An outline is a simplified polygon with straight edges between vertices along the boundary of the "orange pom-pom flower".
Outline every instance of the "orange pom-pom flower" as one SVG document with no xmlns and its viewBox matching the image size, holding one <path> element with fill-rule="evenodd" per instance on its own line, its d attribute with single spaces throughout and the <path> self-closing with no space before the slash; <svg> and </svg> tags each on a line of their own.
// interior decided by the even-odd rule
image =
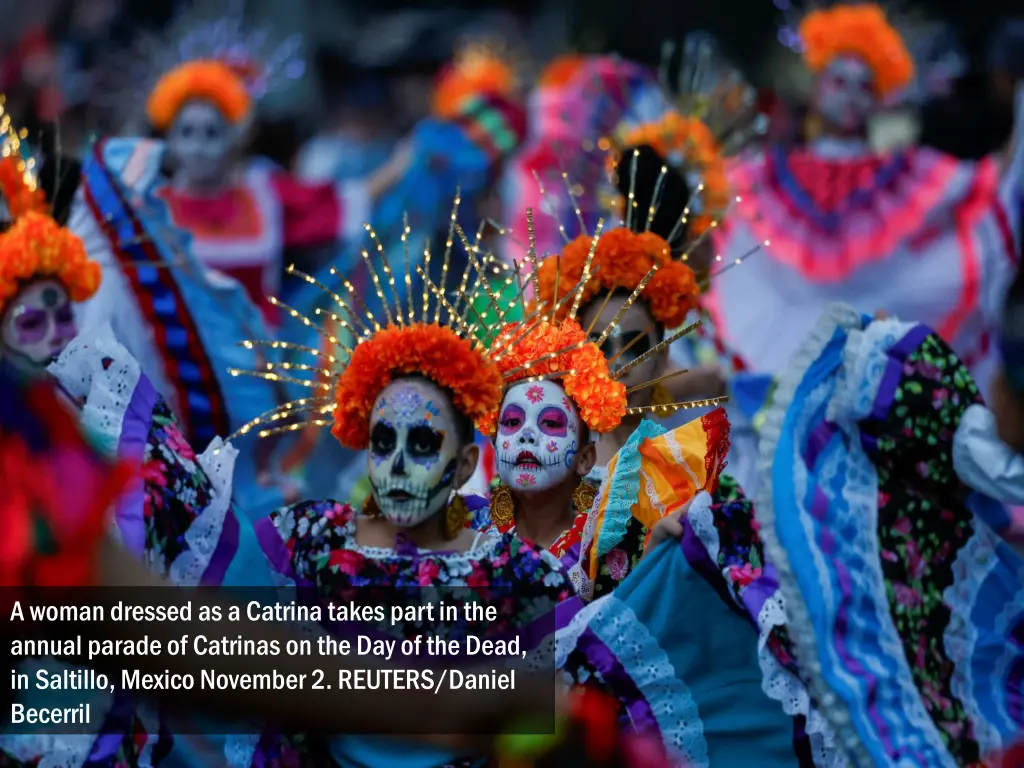
<svg viewBox="0 0 1024 768">
<path fill-rule="evenodd" d="M 516 86 L 516 79 L 512 69 L 494 53 L 484 47 L 473 46 L 461 53 L 452 64 L 443 71 L 436 84 L 433 96 L 433 110 L 435 115 L 444 119 L 451 119 L 459 115 L 464 103 L 476 97 L 495 96 L 507 99 L 512 96 Z"/>
<path fill-rule="evenodd" d="M 668 162 L 677 161 L 700 174 L 703 187 L 699 196 L 705 211 L 689 218 L 690 231 L 696 236 L 703 234 L 727 209 L 729 201 L 729 186 L 727 181 L 725 161 L 714 135 L 704 122 L 694 117 L 687 117 L 675 112 L 668 112 L 658 121 L 641 125 L 626 132 L 617 143 L 623 147 L 649 146 Z M 619 153 L 613 152 L 608 154 L 609 170 L 614 170 L 619 160 Z"/>
<path fill-rule="evenodd" d="M 17 220 L 10 230 L 0 236 L 0 313 L 25 284 L 34 279 L 47 277 L 57 279 L 66 289 L 72 301 L 81 302 L 93 296 L 99 287 L 102 275 L 100 265 L 89 259 L 81 239 L 46 215 L 30 211 Z"/>
<path fill-rule="evenodd" d="M 498 370 L 470 340 L 461 338 L 449 328 L 425 323 L 400 327 L 390 325 L 356 347 L 336 386 L 332 433 L 343 446 L 356 450 L 366 449 L 369 441 L 369 416 L 375 400 L 396 376 L 415 374 L 421 375 L 452 394 L 453 406 L 481 429 L 489 429 L 493 414 L 501 406 L 502 382 Z"/>
<path fill-rule="evenodd" d="M 696 307 L 699 290 L 693 271 L 686 265 L 672 258 L 670 247 L 664 239 L 651 232 L 636 233 L 626 228 L 616 228 L 602 235 L 597 244 L 592 269 L 600 267 L 586 284 L 581 300 L 581 307 L 585 306 L 603 291 L 634 291 L 654 265 L 660 267 L 645 287 L 640 297 L 656 322 L 669 329 L 682 325 L 688 313 Z M 581 278 L 592 243 L 591 236 L 582 235 L 564 247 L 560 258 L 547 257 L 538 268 L 537 297 L 540 304 L 549 307 L 571 293 Z M 568 316 L 573 300 L 567 300 L 559 309 L 559 316 Z M 554 295 L 558 268 L 558 297 Z"/>
<path fill-rule="evenodd" d="M 813 73 L 822 72 L 836 56 L 849 55 L 860 57 L 874 73 L 876 92 L 884 98 L 908 85 L 914 77 L 915 69 L 913 60 L 901 36 L 888 21 L 882 8 L 874 3 L 843 4 L 809 13 L 801 22 L 799 32 L 804 48 L 804 61 Z"/>
<path fill-rule="evenodd" d="M 250 113 L 252 101 L 244 80 L 231 65 L 217 60 L 197 60 L 180 65 L 162 76 L 149 96 L 146 107 L 148 119 L 153 127 L 161 131 L 168 130 L 185 104 L 194 100 L 208 101 L 214 105 L 230 123 L 237 124 L 246 119 Z"/>
<path fill-rule="evenodd" d="M 559 380 L 566 393 L 576 405 L 584 422 L 593 432 L 604 433 L 612 431 L 619 425 L 627 410 L 626 385 L 612 379 L 608 363 L 600 349 L 589 340 L 585 332 L 575 320 L 566 320 L 559 323 L 544 322 L 532 328 L 518 324 L 507 324 L 496 339 L 495 348 L 499 353 L 498 365 L 507 386 L 532 377 L 556 373 L 565 373 Z M 489 428 L 485 434 L 493 434 L 499 408 L 495 408 Z"/>
</svg>

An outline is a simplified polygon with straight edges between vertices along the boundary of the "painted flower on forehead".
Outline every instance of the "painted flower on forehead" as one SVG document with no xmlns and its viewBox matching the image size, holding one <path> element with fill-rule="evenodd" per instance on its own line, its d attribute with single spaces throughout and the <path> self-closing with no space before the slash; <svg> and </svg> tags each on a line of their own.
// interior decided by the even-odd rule
<svg viewBox="0 0 1024 768">
<path fill-rule="evenodd" d="M 499 334 L 494 348 L 498 357 L 498 367 L 507 386 L 532 377 L 553 374 L 562 374 L 557 379 L 578 410 L 583 421 L 592 432 L 603 433 L 614 430 L 625 415 L 627 404 L 625 385 L 612 379 L 607 361 L 598 347 L 588 340 L 586 333 L 574 319 L 557 323 L 543 322 L 536 326 L 506 325 Z"/>
<path fill-rule="evenodd" d="M 686 265 L 672 258 L 670 245 L 662 238 L 651 232 L 636 233 L 626 228 L 615 228 L 600 236 L 591 269 L 596 272 L 585 285 L 581 300 L 582 309 L 601 293 L 618 290 L 633 292 L 655 264 L 660 268 L 648 282 L 640 297 L 656 321 L 666 328 L 674 328 L 683 324 L 688 313 L 696 307 L 699 290 L 693 271 Z M 538 268 L 538 301 L 546 307 L 568 296 L 582 278 L 593 240 L 591 236 L 583 235 L 566 245 L 559 258 L 547 257 Z M 566 317 L 571 310 L 572 300 L 568 299 L 559 308 L 558 317 Z M 557 272 L 558 296 L 554 296 Z"/>
</svg>

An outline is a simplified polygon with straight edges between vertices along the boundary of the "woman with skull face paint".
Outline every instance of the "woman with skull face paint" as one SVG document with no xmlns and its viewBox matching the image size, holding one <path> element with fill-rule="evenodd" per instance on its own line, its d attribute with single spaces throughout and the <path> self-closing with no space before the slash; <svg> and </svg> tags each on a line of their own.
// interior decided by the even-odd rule
<svg viewBox="0 0 1024 768">
<path fill-rule="evenodd" d="M 101 277 L 100 265 L 89 260 L 81 240 L 42 212 L 28 211 L 19 218 L 8 231 L 0 236 L 0 365 L 19 376 L 40 377 L 76 335 L 77 331 L 72 303 L 87 300 L 99 288 Z"/>
<path fill-rule="evenodd" d="M 614 429 L 626 414 L 637 413 L 627 402 L 626 389 L 578 322 L 570 317 L 508 326 L 497 336 L 494 347 L 507 387 L 498 418 L 495 440 L 501 484 L 491 497 L 492 526 L 547 544 L 569 570 L 578 594 L 560 606 L 558 665 L 575 684 L 606 690 L 620 701 L 624 728 L 659 737 L 674 755 L 696 760 L 710 755 L 724 764 L 754 753 L 768 766 L 826 765 L 831 733 L 812 708 L 792 661 L 781 602 L 772 572 L 766 566 L 751 507 L 734 482 L 720 475 L 728 445 L 728 423 L 721 408 L 668 433 L 646 420 L 608 464 L 609 479 L 596 492 L 582 477 L 596 453 L 588 435 Z M 720 696 L 740 697 L 744 707 L 715 707 Z M 705 621 L 694 623 L 679 619 L 689 609 L 699 610 Z M 584 277 L 566 297 L 583 296 Z M 695 738 L 691 730 L 700 719 L 703 733 Z M 682 538 L 678 544 L 660 546 L 671 538 Z M 702 401 L 679 405 L 706 406 L 712 402 Z M 542 317 L 551 311 L 540 303 Z"/>
<path fill-rule="evenodd" d="M 728 444 L 728 421 L 720 409 L 673 432 L 670 438 L 658 438 L 659 428 L 641 423 L 641 413 L 676 411 L 667 393 L 654 405 L 648 395 L 661 379 L 657 357 L 668 345 L 657 341 L 654 315 L 670 328 L 679 325 L 693 306 L 696 286 L 691 269 L 672 258 L 666 242 L 652 233 L 636 234 L 622 227 L 595 239 L 579 237 L 558 256 L 545 259 L 536 272 L 537 311 L 551 317 L 537 328 L 510 326 L 497 337 L 498 362 L 507 384 L 495 438 L 498 474 L 503 483 L 491 493 L 491 524 L 548 546 L 568 568 L 577 567 L 577 588 L 588 600 L 612 588 L 642 556 L 650 528 L 668 511 L 676 511 L 701 490 L 714 490 Z M 598 461 L 623 464 L 619 476 L 635 475 L 641 464 L 640 444 L 646 445 L 645 470 L 665 482 L 656 493 L 671 497 L 658 515 L 658 502 L 631 516 L 632 500 L 619 510 L 620 502 L 631 494 L 617 482 L 595 502 L 595 486 L 601 484 L 601 476 L 585 479 Z M 696 468 L 692 475 L 659 467 L 667 442 L 684 446 L 676 459 Z M 615 363 L 623 356 L 607 352 L 609 341 L 617 340 L 626 354 L 648 339 L 649 347 L 612 371 L 605 354 Z M 592 560 L 590 547 L 596 530 L 607 531 Z M 628 291 L 619 302 L 611 301 L 619 290 Z M 534 381 L 533 377 L 547 374 L 555 379 Z M 622 442 L 608 449 L 616 434 Z M 574 318 L 578 311 L 585 326 Z"/>
<path fill-rule="evenodd" d="M 1001 296 L 1015 271 L 1014 230 L 1020 226 L 1010 204 L 1024 158 L 1020 145 L 1011 161 L 1000 169 L 992 158 L 976 163 L 963 162 L 930 149 L 912 147 L 882 154 L 869 147 L 868 130 L 872 116 L 909 86 L 917 73 L 907 45 L 879 5 L 841 3 L 809 12 L 798 26 L 804 61 L 814 76 L 813 107 L 822 130 L 803 148 L 772 147 L 742 157 L 730 167 L 729 179 L 738 203 L 734 212 L 716 234 L 716 250 L 727 260 L 762 244 L 762 254 L 714 282 L 706 305 L 724 342 L 737 353 L 749 371 L 781 376 L 801 339 L 830 303 L 841 302 L 869 314 L 881 307 L 899 316 L 913 318 L 935 328 L 969 366 L 985 391 L 994 369 L 991 340 L 998 323 Z"/>
<path fill-rule="evenodd" d="M 501 402 L 502 380 L 498 368 L 445 298 L 445 321 L 419 323 L 413 318 L 429 314 L 433 308 L 407 313 L 401 303 L 390 304 L 380 292 L 392 323 L 382 328 L 365 319 L 364 336 L 355 348 L 347 348 L 331 404 L 317 404 L 317 413 L 333 411 L 332 432 L 344 447 L 365 451 L 372 492 L 360 512 L 332 500 L 310 501 L 281 509 L 256 525 L 258 537 L 270 562 L 282 575 L 310 585 L 321 598 L 366 601 L 367 605 L 415 604 L 430 600 L 430 593 L 441 590 L 447 604 L 483 601 L 499 606 L 499 620 L 486 623 L 472 621 L 458 631 L 485 637 L 515 632 L 573 594 L 567 575 L 548 551 L 509 535 L 489 535 L 469 530 L 467 502 L 455 491 L 467 481 L 475 468 L 479 451 L 473 442 L 473 423 L 488 431 Z M 341 765 L 469 766 L 476 762 L 435 751 L 414 751 L 390 739 L 350 737 L 331 738 L 330 755 Z M 423 633 L 426 625 L 413 621 L 392 625 L 367 620 L 359 625 L 401 640 Z M 243 753 L 256 754 L 254 742 Z"/>
</svg>

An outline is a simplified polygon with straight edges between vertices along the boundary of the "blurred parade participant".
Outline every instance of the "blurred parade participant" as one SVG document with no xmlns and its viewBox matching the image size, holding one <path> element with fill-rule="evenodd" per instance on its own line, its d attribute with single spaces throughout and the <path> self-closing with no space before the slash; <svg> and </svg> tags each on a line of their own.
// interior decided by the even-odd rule
<svg viewBox="0 0 1024 768">
<path fill-rule="evenodd" d="M 970 164 L 925 148 L 910 148 L 883 155 L 873 152 L 866 141 L 870 118 L 912 84 L 916 68 L 905 42 L 877 4 L 841 4 L 807 13 L 799 27 L 804 61 L 814 75 L 814 106 L 822 131 L 804 148 L 769 147 L 762 153 L 742 157 L 730 167 L 729 179 L 738 200 L 735 211 L 717 232 L 716 249 L 729 261 L 759 244 L 763 252 L 754 260 L 714 282 L 708 304 L 718 333 L 752 371 L 780 375 L 803 334 L 831 301 L 845 301 L 869 313 L 882 306 L 892 313 L 929 323 L 954 347 L 986 387 L 992 373 L 991 342 L 1002 294 L 1015 267 L 1013 216 L 1004 209 L 1017 173 L 1007 167 L 1002 175 L 992 159 Z"/>
<path fill-rule="evenodd" d="M 126 76 L 152 78 L 130 84 L 138 90 L 119 94 L 138 110 L 138 95 L 144 96 L 149 121 L 167 140 L 102 139 L 89 151 L 69 227 L 82 237 L 91 256 L 102 264 L 107 278 L 98 294 L 81 309 L 80 322 L 84 334 L 108 324 L 178 415 L 189 439 L 200 447 L 286 398 L 227 375 L 228 368 L 250 366 L 255 359 L 277 361 L 279 354 L 237 346 L 244 339 L 265 337 L 264 325 L 277 323 L 276 310 L 267 296 L 279 286 L 281 248 L 288 243 L 335 239 L 347 225 L 350 234 L 360 228 L 375 186 L 354 182 L 337 193 L 334 185 L 304 188 L 265 163 L 239 163 L 238 152 L 257 96 L 302 72 L 294 39 L 273 48 L 265 34 L 247 32 L 236 17 L 211 21 L 184 15 L 169 29 L 166 40 L 141 40 L 139 45 L 151 66 L 122 61 Z M 238 503 L 252 515 L 296 490 L 278 469 L 270 442 L 239 461 Z"/>
<path fill-rule="evenodd" d="M 867 766 L 908 760 L 917 765 L 975 765 L 1014 742 L 1022 730 L 1019 627 L 1024 615 L 1024 563 L 986 522 L 986 501 L 1020 501 L 1024 462 L 998 438 L 1014 436 L 983 407 L 980 393 L 965 364 L 935 332 L 923 326 L 891 319 L 871 319 L 839 304 L 827 312 L 796 353 L 765 418 L 762 440 L 762 488 L 757 515 L 785 596 L 790 632 L 803 675 L 851 764 Z"/>
<path fill-rule="evenodd" d="M 0 200 L 8 218 L 7 229 L 0 237 L 0 366 L 13 375 L 32 378 L 45 376 L 47 366 L 56 359 L 78 332 L 73 304 L 89 300 L 100 287 L 102 276 L 100 265 L 89 257 L 80 239 L 56 223 L 49 215 L 49 205 L 34 173 L 20 153 L 20 138 L 12 128 L 3 140 L 10 153 L 0 159 Z"/>
</svg>

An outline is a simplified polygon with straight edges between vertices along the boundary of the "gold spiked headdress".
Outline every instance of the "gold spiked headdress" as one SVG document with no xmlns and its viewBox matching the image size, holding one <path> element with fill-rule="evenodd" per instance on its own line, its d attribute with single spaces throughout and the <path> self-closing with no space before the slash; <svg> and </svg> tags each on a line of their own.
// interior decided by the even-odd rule
<svg viewBox="0 0 1024 768">
<path fill-rule="evenodd" d="M 367 446 L 369 413 L 377 396 L 396 374 L 420 373 L 452 393 L 454 405 L 484 433 L 492 435 L 505 388 L 520 382 L 558 378 L 579 408 L 586 423 L 597 433 L 614 429 L 625 415 L 653 412 L 663 415 L 682 409 L 717 405 L 726 397 L 629 409 L 626 400 L 628 393 L 658 383 L 650 381 L 627 390 L 620 379 L 637 364 L 656 354 L 699 324 L 674 334 L 626 367 L 612 373 L 607 360 L 576 319 L 585 286 L 597 270 L 591 268 L 601 229 L 593 238 L 584 274 L 571 291 L 549 308 L 527 298 L 527 291 L 536 292 L 536 278 L 525 284 L 518 263 L 503 280 L 506 287 L 516 286 L 513 299 L 502 298 L 492 284 L 490 271 L 501 268 L 490 254 L 480 256 L 479 244 L 471 244 L 452 213 L 452 228 L 465 248 L 468 264 L 453 291 L 438 286 L 429 277 L 430 251 L 424 253 L 424 265 L 414 267 L 423 295 L 418 302 L 406 246 L 404 274 L 395 274 L 374 230 L 367 228 L 377 247 L 376 258 L 362 252 L 385 317 L 374 316 L 350 282 L 331 271 L 340 283 L 337 290 L 290 266 L 288 272 L 321 289 L 334 303 L 333 311 L 316 310 L 323 322 L 310 318 L 274 298 L 271 302 L 324 337 L 325 350 L 274 341 L 244 341 L 246 347 L 268 346 L 306 353 L 316 361 L 310 364 L 266 363 L 266 370 L 232 370 L 231 375 L 247 375 L 304 386 L 312 395 L 279 406 L 244 425 L 235 435 L 258 429 L 260 437 L 315 426 L 332 426 L 332 433 L 346 446 L 358 450 Z M 627 299 L 600 339 L 608 337 L 643 290 L 646 280 Z M 440 286 L 447 286 L 452 241 L 450 237 L 441 270 Z M 402 302 L 395 286 L 404 281 L 408 302 Z M 523 319 L 513 324 L 505 319 L 515 310 Z M 536 276 L 536 249 L 527 254 Z M 569 315 L 560 321 L 558 311 L 569 303 Z M 487 302 L 484 313 L 476 308 L 478 297 Z M 480 337 L 480 331 L 495 341 L 487 345 Z M 532 233 L 532 211 L 527 211 L 528 227 Z M 408 228 L 401 239 L 408 247 Z"/>
<path fill-rule="evenodd" d="M 627 120 L 617 125 L 602 145 L 608 149 L 606 164 L 611 184 L 615 184 L 614 173 L 622 154 L 635 147 L 651 146 L 665 162 L 664 175 L 670 166 L 689 177 L 699 177 L 686 208 L 686 215 L 681 224 L 687 225 L 691 233 L 698 236 L 724 215 L 731 201 L 725 159 L 740 150 L 764 129 L 765 121 L 757 109 L 755 91 L 720 54 L 714 41 L 705 34 L 694 34 L 684 41 L 676 75 L 671 74 L 672 64 L 676 57 L 676 46 L 671 42 L 664 44 L 659 79 L 667 108 L 656 120 L 640 123 Z M 619 205 L 629 205 L 631 200 L 620 200 Z M 662 175 L 655 192 L 656 197 L 663 179 Z"/>
</svg>

